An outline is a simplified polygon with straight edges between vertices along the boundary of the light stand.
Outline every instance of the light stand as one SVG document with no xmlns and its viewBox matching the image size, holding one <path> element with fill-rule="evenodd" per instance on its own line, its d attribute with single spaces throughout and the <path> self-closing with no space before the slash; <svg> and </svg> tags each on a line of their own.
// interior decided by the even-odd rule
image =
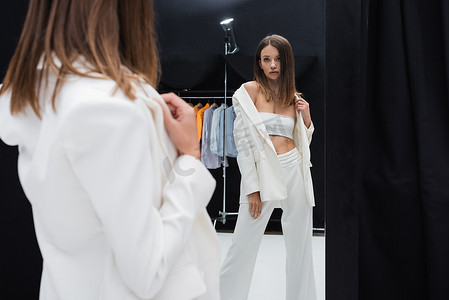
<svg viewBox="0 0 449 300">
<path fill-rule="evenodd" d="M 224 102 L 225 108 L 227 105 L 227 65 L 226 56 L 234 54 L 238 52 L 239 50 L 236 40 L 232 24 L 235 19 L 231 18 L 229 19 L 223 20 L 220 24 L 225 32 L 224 45 L 224 53 L 225 57 L 224 64 Z M 224 224 L 226 223 L 226 219 L 227 215 L 238 215 L 238 212 L 226 212 L 226 169 L 225 165 L 226 157 L 226 113 L 224 113 L 223 124 L 223 155 L 222 159 L 223 171 L 223 211 L 218 212 L 220 216 L 218 219 Z M 217 220 L 214 220 L 214 227 L 215 225 Z"/>
</svg>

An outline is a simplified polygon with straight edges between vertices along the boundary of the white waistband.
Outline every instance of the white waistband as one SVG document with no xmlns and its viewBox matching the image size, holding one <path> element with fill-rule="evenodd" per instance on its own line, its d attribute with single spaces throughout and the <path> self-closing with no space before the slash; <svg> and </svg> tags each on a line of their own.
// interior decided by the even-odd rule
<svg viewBox="0 0 449 300">
<path fill-rule="evenodd" d="M 301 160 L 302 158 L 297 148 L 294 148 L 288 152 L 281 154 L 277 155 L 278 158 L 282 167 L 290 166 L 290 165 L 294 164 L 298 164 Z"/>
</svg>

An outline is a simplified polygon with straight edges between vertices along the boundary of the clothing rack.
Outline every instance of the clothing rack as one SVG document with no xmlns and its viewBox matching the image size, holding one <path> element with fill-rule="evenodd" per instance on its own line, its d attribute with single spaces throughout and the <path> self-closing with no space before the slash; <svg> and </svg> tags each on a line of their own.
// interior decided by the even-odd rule
<svg viewBox="0 0 449 300">
<path fill-rule="evenodd" d="M 219 217 L 213 220 L 214 226 L 215 227 L 217 221 L 221 221 L 224 225 L 226 222 L 226 217 L 229 215 L 238 215 L 238 212 L 227 212 L 226 209 L 226 168 L 225 164 L 226 154 L 225 148 L 226 142 L 226 131 L 224 127 L 223 134 L 223 154 L 221 162 L 223 171 L 223 207 L 223 211 L 219 211 Z M 227 107 L 227 100 L 232 98 L 232 96 L 187 96 L 189 95 L 184 96 L 183 93 L 189 92 L 187 89 L 181 92 L 177 92 L 178 96 L 185 100 L 200 100 L 219 99 L 224 100 L 222 104 L 225 104 Z"/>
<path fill-rule="evenodd" d="M 211 97 L 203 96 L 179 96 L 183 99 L 224 99 L 224 97 L 222 96 L 209 96 Z M 227 97 L 227 99 L 232 99 L 232 97 Z"/>
</svg>

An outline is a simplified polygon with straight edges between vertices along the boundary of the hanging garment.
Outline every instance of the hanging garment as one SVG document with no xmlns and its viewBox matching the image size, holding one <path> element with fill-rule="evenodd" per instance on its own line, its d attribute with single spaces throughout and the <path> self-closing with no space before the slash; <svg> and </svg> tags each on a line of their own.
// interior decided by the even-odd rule
<svg viewBox="0 0 449 300">
<path fill-rule="evenodd" d="M 223 150 L 224 140 L 224 119 L 226 107 L 227 107 L 226 104 L 222 104 L 221 106 L 222 108 L 219 115 L 218 121 L 218 125 L 217 144 L 217 154 L 223 156 L 225 156 L 224 149 Z"/>
<path fill-rule="evenodd" d="M 210 146 L 210 150 L 212 154 L 216 154 L 220 157 L 223 162 L 224 159 L 224 166 L 227 167 L 228 165 L 228 161 L 226 155 L 225 155 L 223 160 L 223 126 L 219 125 L 223 123 L 224 113 L 227 104 L 223 104 L 214 111 L 212 118 Z"/>
<path fill-rule="evenodd" d="M 197 105 L 193 106 L 195 113 L 196 114 L 197 114 L 200 108 L 198 107 L 198 103 Z"/>
<path fill-rule="evenodd" d="M 223 141 L 222 131 L 220 135 L 220 120 L 222 112 L 224 111 L 226 107 L 225 104 L 223 104 L 214 111 L 212 119 L 211 132 L 210 149 L 211 153 L 219 155 L 219 156 L 223 156 L 223 148 L 222 146 L 223 144 L 222 139 Z"/>
<path fill-rule="evenodd" d="M 202 136 L 202 132 L 203 120 L 205 110 L 207 110 L 210 106 L 208 102 L 205 106 L 200 109 L 199 110 L 197 114 L 197 123 L 198 137 L 198 141 L 200 141 Z"/>
<path fill-rule="evenodd" d="M 201 146 L 201 160 L 205 166 L 209 169 L 215 169 L 220 168 L 222 159 L 216 154 L 211 153 L 210 148 L 211 129 L 213 113 L 218 108 L 212 106 L 204 112 L 203 123 L 203 128 Z"/>
<path fill-rule="evenodd" d="M 236 116 L 233 106 L 231 106 L 226 109 L 225 128 L 226 136 L 225 151 L 227 156 L 235 158 L 235 156 L 236 158 L 238 153 L 236 147 L 234 139 L 233 130 L 234 132 L 234 123 Z"/>
</svg>

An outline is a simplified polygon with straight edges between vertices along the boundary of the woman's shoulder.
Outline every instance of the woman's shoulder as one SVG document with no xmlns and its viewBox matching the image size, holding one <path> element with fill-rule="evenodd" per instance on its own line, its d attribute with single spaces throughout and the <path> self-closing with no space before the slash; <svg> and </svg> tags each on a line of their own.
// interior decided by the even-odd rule
<svg viewBox="0 0 449 300">
<path fill-rule="evenodd" d="M 258 92 L 260 88 L 259 84 L 255 81 L 249 81 L 243 84 L 244 88 L 249 92 L 247 93 L 256 93 Z"/>
<path fill-rule="evenodd" d="M 135 118 L 140 116 L 140 109 L 137 104 L 138 101 L 128 98 L 122 90 L 118 89 L 114 81 L 110 80 L 86 78 L 80 76 L 79 80 L 75 80 L 67 82 L 61 87 L 57 97 L 57 113 L 60 118 L 74 119 L 78 119 L 82 122 L 88 118 L 109 118 L 111 115 L 119 118 Z"/>
<path fill-rule="evenodd" d="M 260 92 L 260 88 L 259 84 L 255 81 L 250 81 L 245 83 L 244 82 L 243 86 L 254 103 L 255 103 Z"/>
</svg>

